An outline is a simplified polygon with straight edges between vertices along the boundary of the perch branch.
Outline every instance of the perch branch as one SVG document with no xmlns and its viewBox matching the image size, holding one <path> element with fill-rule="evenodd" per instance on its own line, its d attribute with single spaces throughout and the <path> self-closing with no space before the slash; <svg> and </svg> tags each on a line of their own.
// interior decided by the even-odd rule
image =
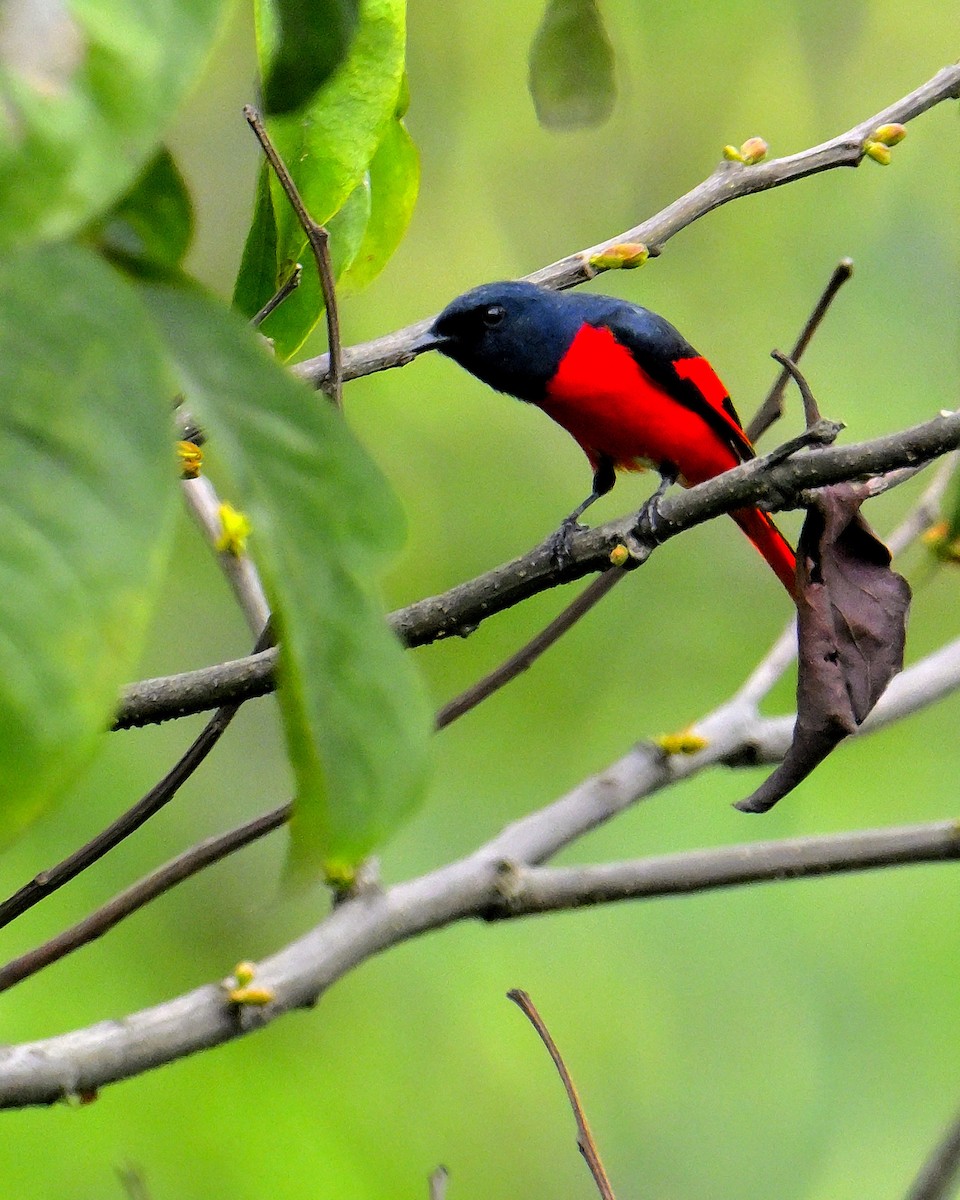
<svg viewBox="0 0 960 1200">
<path fill-rule="evenodd" d="M 805 491 L 842 480 L 863 478 L 930 461 L 960 446 L 960 411 L 872 441 L 841 447 L 830 447 L 769 465 L 768 458 L 758 458 L 696 487 L 666 496 L 659 505 L 658 534 L 662 542 L 705 520 L 750 502 L 771 508 L 786 508 L 802 503 Z M 571 563 L 560 570 L 544 546 L 437 596 L 423 599 L 392 613 L 387 620 L 405 645 L 416 648 L 446 637 L 471 633 L 482 621 L 552 587 L 597 571 L 610 570 L 610 551 L 630 536 L 636 517 L 634 513 L 576 535 L 571 540 Z M 266 694 L 274 688 L 275 650 L 179 675 L 143 681 L 125 689 L 114 727 L 126 728 L 186 715 L 219 704 Z"/>
</svg>

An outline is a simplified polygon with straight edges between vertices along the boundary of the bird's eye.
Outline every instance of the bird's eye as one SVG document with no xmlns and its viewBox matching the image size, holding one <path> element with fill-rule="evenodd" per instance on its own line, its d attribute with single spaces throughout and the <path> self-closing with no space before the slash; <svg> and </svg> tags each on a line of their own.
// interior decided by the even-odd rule
<svg viewBox="0 0 960 1200">
<path fill-rule="evenodd" d="M 506 311 L 504 307 L 500 305 L 491 305 L 484 309 L 482 316 L 484 325 L 488 327 L 493 327 L 502 322 L 506 315 Z"/>
</svg>

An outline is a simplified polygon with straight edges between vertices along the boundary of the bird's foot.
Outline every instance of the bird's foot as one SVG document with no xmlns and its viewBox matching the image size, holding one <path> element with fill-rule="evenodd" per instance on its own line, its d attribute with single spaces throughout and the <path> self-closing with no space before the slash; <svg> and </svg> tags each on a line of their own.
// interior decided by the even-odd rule
<svg viewBox="0 0 960 1200">
<path fill-rule="evenodd" d="M 660 501 L 666 489 L 661 486 L 642 506 L 637 513 L 636 521 L 631 531 L 638 540 L 651 542 L 656 545 L 665 540 L 666 523 L 660 512 Z"/>
<path fill-rule="evenodd" d="M 561 570 L 570 565 L 573 560 L 571 542 L 573 537 L 576 533 L 584 531 L 587 527 L 580 524 L 574 515 L 565 519 L 556 531 L 546 540 L 545 547 L 556 569 Z"/>
<path fill-rule="evenodd" d="M 657 488 L 637 513 L 637 518 L 632 531 L 641 541 L 646 539 L 658 544 L 664 540 L 665 523 L 660 513 L 660 502 L 668 490 L 678 480 L 678 471 L 671 466 L 665 464 L 660 471 L 660 481 Z"/>
</svg>

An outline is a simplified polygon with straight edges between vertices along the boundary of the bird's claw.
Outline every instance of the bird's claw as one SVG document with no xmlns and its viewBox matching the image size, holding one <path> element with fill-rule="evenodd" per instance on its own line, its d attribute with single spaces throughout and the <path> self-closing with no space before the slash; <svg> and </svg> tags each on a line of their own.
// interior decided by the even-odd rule
<svg viewBox="0 0 960 1200">
<path fill-rule="evenodd" d="M 637 538 L 642 541 L 648 539 L 657 545 L 666 539 L 660 534 L 664 529 L 665 524 L 660 512 L 660 500 L 664 490 L 658 489 L 642 506 L 639 511 L 632 531 Z"/>
<path fill-rule="evenodd" d="M 587 527 L 582 525 L 574 518 L 567 518 L 553 534 L 547 539 L 546 548 L 556 569 L 561 570 L 570 565 L 573 559 L 571 540 L 576 533 L 584 531 Z"/>
<path fill-rule="evenodd" d="M 677 481 L 678 471 L 666 463 L 661 469 L 661 475 L 658 487 L 637 513 L 637 518 L 632 531 L 640 540 L 647 538 L 657 545 L 666 539 L 661 534 L 665 524 L 660 512 L 660 502 L 671 486 Z"/>
</svg>

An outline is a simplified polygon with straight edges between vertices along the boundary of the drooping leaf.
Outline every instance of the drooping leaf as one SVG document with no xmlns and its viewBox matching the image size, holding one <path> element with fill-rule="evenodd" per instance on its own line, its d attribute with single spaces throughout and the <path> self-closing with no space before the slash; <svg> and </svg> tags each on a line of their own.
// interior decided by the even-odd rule
<svg viewBox="0 0 960 1200">
<path fill-rule="evenodd" d="M 180 265 L 189 247 L 193 226 L 192 204 L 184 180 L 168 150 L 161 148 L 138 178 L 133 186 L 91 229 L 91 236 L 102 251 L 119 264 L 135 272 L 173 270 Z"/>
<path fill-rule="evenodd" d="M 549 0 L 543 19 L 534 38 L 530 51 L 528 84 L 540 124 L 550 129 L 576 129 L 602 124 L 612 112 L 616 97 L 613 48 L 606 31 L 596 0 Z"/>
<path fill-rule="evenodd" d="M 312 219 L 324 226 L 340 210 L 363 179 L 397 105 L 402 79 L 405 41 L 405 5 L 402 0 L 362 0 L 358 30 L 346 59 L 304 110 L 294 115 L 272 118 L 267 126 L 280 154 L 293 176 Z M 314 270 L 309 262 L 306 238 L 276 179 L 268 179 L 273 207 L 258 203 L 235 293 L 235 305 L 250 317 L 273 295 L 295 261 L 304 264 L 304 287 Z M 314 306 L 306 307 L 306 291 L 280 306 L 264 323 L 263 332 L 273 339 L 278 356 L 285 360 L 297 350 L 322 315 L 319 286 L 313 292 Z M 265 3 L 258 3 L 258 45 L 262 69 L 268 69 L 276 38 Z M 263 262 L 265 247 L 275 245 L 276 266 L 272 280 L 248 265 Z"/>
<path fill-rule="evenodd" d="M 183 95 L 198 75 L 227 4 L 222 0 L 108 0 L 86 3 L 49 0 L 45 3 L 12 0 L 0 6 L 0 242 L 0 249 L 32 240 L 57 238 L 79 229 L 129 187 L 151 154 Z"/>
<path fill-rule="evenodd" d="M 870 529 L 859 512 L 861 501 L 853 485 L 840 484 L 817 491 L 815 504 L 808 509 L 798 546 L 798 666 L 797 715 L 792 743 L 783 761 L 754 794 L 735 805 L 743 812 L 766 812 L 809 774 L 843 738 L 855 732 L 878 701 L 892 677 L 902 669 L 907 617 L 911 595 L 908 583 L 890 567 L 890 553 Z"/>
<path fill-rule="evenodd" d="M 9 253 L 0 258 L 0 626 L 0 841 L 7 841 L 72 781 L 109 725 L 119 686 L 132 673 L 169 539 L 177 494 L 169 411 L 175 388 L 159 343 L 135 293 L 90 249 L 57 246 Z"/>
<path fill-rule="evenodd" d="M 419 799 L 424 783 L 426 748 L 431 722 L 413 665 L 385 624 L 376 596 L 375 575 L 385 556 L 398 544 L 402 525 L 400 510 L 381 476 L 330 404 L 292 379 L 266 353 L 239 319 L 196 290 L 156 284 L 147 288 L 148 301 L 181 374 L 191 411 L 195 410 L 233 476 L 234 500 L 252 519 L 250 549 L 263 568 L 277 619 L 281 650 L 280 702 L 290 756 L 298 780 L 292 851 L 296 863 L 341 879 L 397 826 Z"/>
<path fill-rule="evenodd" d="M 420 168 L 418 151 L 402 121 L 398 118 L 387 125 L 383 138 L 371 163 L 369 173 L 371 207 L 363 238 L 350 266 L 339 278 L 339 290 L 345 295 L 362 289 L 376 277 L 395 252 L 410 222 L 418 193 Z"/>
<path fill-rule="evenodd" d="M 358 22 L 359 0 L 269 0 L 277 33 L 276 48 L 264 77 L 263 90 L 264 109 L 267 115 L 287 114 L 303 106 L 329 77 L 346 56 Z"/>
</svg>

